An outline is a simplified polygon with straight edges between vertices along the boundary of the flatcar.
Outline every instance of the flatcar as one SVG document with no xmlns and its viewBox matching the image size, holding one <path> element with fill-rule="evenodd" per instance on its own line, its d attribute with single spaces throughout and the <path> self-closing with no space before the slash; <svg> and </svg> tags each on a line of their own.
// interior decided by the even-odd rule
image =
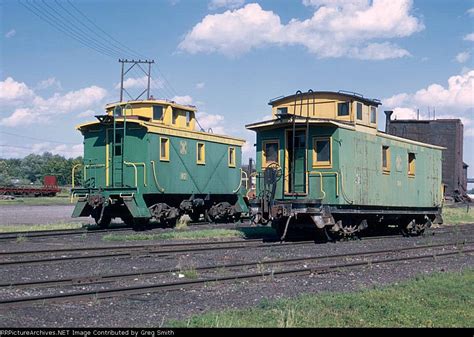
<svg viewBox="0 0 474 337">
<path fill-rule="evenodd" d="M 100 227 L 107 227 L 113 218 L 121 218 L 125 223 L 135 226 L 143 226 L 153 220 L 172 227 L 182 215 L 187 214 L 196 221 L 203 216 L 212 221 L 238 219 L 242 212 L 248 212 L 247 203 L 241 193 L 241 148 L 245 141 L 237 138 L 215 134 L 209 131 L 195 131 L 196 108 L 167 100 L 148 99 L 137 101 L 122 102 L 106 105 L 106 115 L 97 116 L 97 121 L 79 125 L 78 129 L 84 137 L 84 163 L 82 167 L 76 166 L 72 170 L 82 170 L 83 178 L 82 187 L 73 182 L 72 194 L 78 200 L 72 216 L 77 217 L 92 216 Z"/>
<path fill-rule="evenodd" d="M 257 198 L 251 202 L 251 210 L 255 222 L 272 225 L 283 239 L 288 231 L 296 228 L 309 227 L 323 231 L 331 239 L 355 234 L 364 230 L 397 225 L 404 235 L 419 235 L 434 222 L 441 223 L 442 192 L 441 155 L 443 148 L 390 135 L 378 130 L 377 110 L 381 102 L 355 93 L 342 91 L 337 92 L 321 91 L 303 93 L 299 91 L 293 95 L 278 98 L 269 102 L 272 108 L 272 119 L 246 125 L 247 129 L 256 131 Z"/>
</svg>

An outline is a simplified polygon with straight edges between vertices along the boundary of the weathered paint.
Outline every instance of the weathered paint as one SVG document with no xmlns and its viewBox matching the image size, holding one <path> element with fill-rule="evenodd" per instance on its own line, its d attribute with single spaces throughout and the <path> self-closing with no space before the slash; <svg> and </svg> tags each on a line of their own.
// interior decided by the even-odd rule
<svg viewBox="0 0 474 337">
<path fill-rule="evenodd" d="M 288 161 L 292 159 L 286 155 L 287 138 L 286 133 L 293 128 L 290 123 L 283 126 L 266 129 L 257 130 L 257 168 L 259 175 L 263 177 L 262 158 L 262 145 L 264 141 L 276 140 L 280 143 L 279 154 L 279 164 L 283 170 L 283 178 L 277 183 L 276 198 L 281 200 L 297 198 L 312 199 L 322 198 L 324 204 L 362 206 L 405 207 L 435 207 L 441 205 L 441 148 L 421 145 L 395 137 L 388 137 L 380 133 L 376 134 L 361 132 L 354 129 L 342 128 L 329 124 L 310 124 L 307 161 L 307 194 L 295 196 L 284 192 L 288 190 Z M 314 152 L 312 139 L 316 137 L 332 137 L 332 159 L 331 166 L 326 168 L 312 168 Z M 391 163 L 391 170 L 389 174 L 384 174 L 382 166 L 382 147 L 385 145 L 390 147 Z M 408 152 L 416 153 L 416 172 L 413 177 L 408 174 Z M 257 187 L 257 194 L 262 187 L 260 178 Z M 298 124 L 297 129 L 305 128 L 305 124 Z"/>
</svg>

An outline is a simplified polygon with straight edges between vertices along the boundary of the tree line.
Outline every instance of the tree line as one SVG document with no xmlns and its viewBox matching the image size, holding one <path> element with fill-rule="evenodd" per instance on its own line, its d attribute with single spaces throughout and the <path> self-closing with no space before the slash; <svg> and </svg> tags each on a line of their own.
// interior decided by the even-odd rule
<svg viewBox="0 0 474 337">
<path fill-rule="evenodd" d="M 52 175 L 57 177 L 58 184 L 63 186 L 71 184 L 71 179 L 72 169 L 74 165 L 83 163 L 83 157 L 65 159 L 65 157 L 46 152 L 41 155 L 35 154 L 31 154 L 21 159 L 0 159 L 0 185 L 25 184 L 43 184 L 43 177 L 47 175 Z M 75 174 L 76 181 L 81 180 L 81 171 L 79 168 Z"/>
</svg>

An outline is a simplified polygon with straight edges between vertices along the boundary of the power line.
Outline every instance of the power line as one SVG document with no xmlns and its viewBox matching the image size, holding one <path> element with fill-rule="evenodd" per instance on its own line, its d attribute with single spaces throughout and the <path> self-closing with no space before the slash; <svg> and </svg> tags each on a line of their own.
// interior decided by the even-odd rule
<svg viewBox="0 0 474 337">
<path fill-rule="evenodd" d="M 77 145 L 77 143 L 67 142 L 63 142 L 51 140 L 38 138 L 26 136 L 24 135 L 20 135 L 4 131 L 0 131 L 0 133 L 18 137 L 21 138 L 25 138 L 33 140 L 42 141 L 53 143 L 62 144 Z"/>
<path fill-rule="evenodd" d="M 70 0 L 67 0 L 68 4 L 77 12 L 95 27 L 109 38 L 114 41 L 140 58 L 143 58 L 147 59 L 149 58 L 136 52 L 125 45 L 123 44 L 105 31 L 99 26 L 96 24 L 73 4 Z"/>
<path fill-rule="evenodd" d="M 67 27 L 65 29 L 55 24 L 54 19 L 55 18 L 51 19 L 35 6 L 29 3 L 24 3 L 21 1 L 19 1 L 20 5 L 21 5 L 36 16 L 50 25 L 57 30 L 72 38 L 77 41 L 81 44 L 88 48 L 92 49 L 103 55 L 111 57 L 116 57 L 114 55 L 107 51 L 102 50 L 90 45 L 84 40 L 79 36 L 78 36 L 73 32 L 68 31 Z"/>
<path fill-rule="evenodd" d="M 57 10 L 48 4 L 45 0 L 41 0 L 45 6 L 43 6 L 39 3 L 24 1 L 20 0 L 20 4 L 36 16 L 50 25 L 54 28 L 77 41 L 86 47 L 106 56 L 116 59 L 121 57 L 125 54 L 130 53 L 137 56 L 147 58 L 147 57 L 133 50 L 122 43 L 109 34 L 99 26 L 69 0 L 66 1 L 71 7 L 76 12 L 88 22 L 93 25 L 95 29 L 78 18 L 72 12 L 55 0 L 55 2 L 68 16 L 72 18 L 72 21 L 66 18 Z M 160 77 L 156 78 L 152 78 L 153 82 L 160 83 L 163 85 L 160 89 L 171 98 L 179 95 L 159 67 L 155 65 Z M 96 38 L 76 24 L 77 21 L 83 27 L 94 34 Z M 101 36 L 97 30 L 104 34 L 107 38 Z"/>
</svg>

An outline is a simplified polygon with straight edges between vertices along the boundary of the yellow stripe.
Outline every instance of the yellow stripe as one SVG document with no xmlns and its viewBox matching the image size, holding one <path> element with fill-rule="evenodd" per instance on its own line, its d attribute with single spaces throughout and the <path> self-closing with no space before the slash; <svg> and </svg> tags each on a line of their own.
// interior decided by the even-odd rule
<svg viewBox="0 0 474 337">
<path fill-rule="evenodd" d="M 163 125 L 156 125 L 147 122 L 127 119 L 127 123 L 134 123 L 147 128 L 149 132 L 163 135 L 176 136 L 184 138 L 206 141 L 224 144 L 229 145 L 239 146 L 239 147 L 243 146 L 246 141 L 242 139 L 227 136 L 208 133 L 196 131 L 186 130 L 182 130 L 167 126 Z M 99 122 L 92 122 L 79 125 L 76 128 L 81 131 L 85 128 L 95 125 L 99 124 Z"/>
</svg>

